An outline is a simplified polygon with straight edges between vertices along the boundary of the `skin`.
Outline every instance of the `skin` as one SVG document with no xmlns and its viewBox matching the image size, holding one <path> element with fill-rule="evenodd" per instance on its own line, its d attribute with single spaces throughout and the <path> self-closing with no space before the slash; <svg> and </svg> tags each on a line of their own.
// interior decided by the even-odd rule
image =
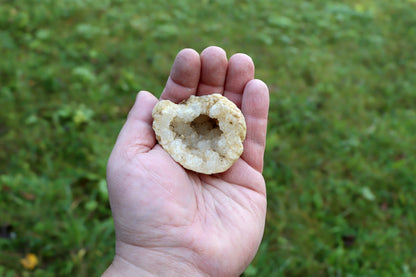
<svg viewBox="0 0 416 277">
<path fill-rule="evenodd" d="M 254 65 L 252 59 L 244 54 L 235 54 L 228 60 L 225 51 L 218 47 L 208 47 L 200 54 L 191 49 L 184 49 L 178 53 L 161 98 L 178 103 L 192 95 L 204 95 L 214 93 L 219 93 L 230 99 L 241 109 L 246 119 L 247 131 L 243 154 L 230 169 L 223 173 L 211 175 L 205 175 L 186 170 L 174 161 L 157 143 L 152 127 L 152 110 L 158 99 L 148 92 L 142 91 L 138 94 L 136 100 L 120 133 L 107 165 L 107 179 L 110 201 L 116 232 L 116 254 L 112 263 L 103 276 L 239 276 L 251 262 L 257 251 L 263 235 L 266 211 L 266 187 L 262 174 L 269 102 L 268 88 L 262 81 L 254 79 Z"/>
</svg>

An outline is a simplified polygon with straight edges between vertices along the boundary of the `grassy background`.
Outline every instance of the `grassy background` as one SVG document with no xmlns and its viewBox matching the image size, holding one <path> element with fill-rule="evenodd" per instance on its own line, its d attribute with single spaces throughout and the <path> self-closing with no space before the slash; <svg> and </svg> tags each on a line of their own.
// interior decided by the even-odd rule
<svg viewBox="0 0 416 277">
<path fill-rule="evenodd" d="M 176 53 L 186 46 L 200 51 L 211 44 L 223 47 L 228 53 L 245 52 L 253 58 L 257 68 L 256 77 L 264 80 L 270 87 L 271 97 L 268 138 L 264 175 L 267 182 L 269 203 L 265 236 L 257 256 L 243 276 L 416 276 L 416 2 L 412 0 L 299 1 L 283 0 L 237 1 L 85 0 L 0 0 L 0 276 L 95 276 L 103 272 L 112 259 L 114 233 L 105 182 L 105 165 L 115 139 L 138 90 L 145 89 L 159 95 L 165 83 Z M 19 261 L 28 253 L 35 253 L 40 263 L 32 270 L 24 269 Z"/>
</svg>

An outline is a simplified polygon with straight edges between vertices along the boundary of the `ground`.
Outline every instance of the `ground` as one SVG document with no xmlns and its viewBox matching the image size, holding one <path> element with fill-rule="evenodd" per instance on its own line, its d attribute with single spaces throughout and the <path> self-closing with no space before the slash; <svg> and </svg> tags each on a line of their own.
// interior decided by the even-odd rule
<svg viewBox="0 0 416 277">
<path fill-rule="evenodd" d="M 416 46 L 415 0 L 297 1 L 284 0 L 236 1 L 193 1 L 51 0 L 37 1 L 31 0 L 13 1 L 3 0 L 0 9 L 0 276 L 92 276 L 101 273 L 110 262 L 114 253 L 114 230 L 109 208 L 105 179 L 105 165 L 113 144 L 138 91 L 144 89 L 160 95 L 176 53 L 182 48 L 190 47 L 200 51 L 211 44 L 223 47 L 229 55 L 239 52 L 249 53 L 256 65 L 256 77 L 265 81 L 270 88 L 271 102 L 264 174 L 268 191 L 268 210 L 265 235 L 257 256 L 243 276 L 416 276 L 416 177 Z"/>
</svg>

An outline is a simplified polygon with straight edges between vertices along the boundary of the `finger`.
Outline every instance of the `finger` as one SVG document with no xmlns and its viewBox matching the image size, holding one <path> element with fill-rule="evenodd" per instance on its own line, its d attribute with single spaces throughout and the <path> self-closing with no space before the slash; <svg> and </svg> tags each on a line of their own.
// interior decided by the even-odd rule
<svg viewBox="0 0 416 277">
<path fill-rule="evenodd" d="M 266 84 L 260 80 L 256 79 L 248 82 L 244 90 L 242 102 L 242 111 L 245 117 L 247 128 L 246 138 L 244 142 L 244 149 L 241 158 L 258 171 L 262 173 L 263 165 L 263 159 L 266 140 L 267 122 L 269 103 L 269 92 Z"/>
<path fill-rule="evenodd" d="M 198 96 L 205 95 L 215 93 L 223 94 L 228 62 L 226 55 L 226 53 L 221 47 L 212 46 L 205 49 L 201 54 L 201 74 L 198 88 L 197 93 Z"/>
<path fill-rule="evenodd" d="M 224 96 L 235 103 L 240 109 L 243 96 L 243 92 L 244 88 L 248 81 L 252 80 L 254 77 L 254 65 L 252 59 L 248 55 L 244 54 L 235 54 L 230 58 L 228 66 L 227 75 L 226 79 L 225 84 Z"/>
<path fill-rule="evenodd" d="M 135 154 L 148 152 L 149 150 L 153 148 L 156 143 L 155 135 L 152 128 L 152 110 L 158 101 L 157 98 L 147 91 L 142 91 L 137 95 L 135 103 L 129 113 L 126 121 L 118 137 L 115 148 L 120 149 L 125 153 L 131 153 Z"/>
<path fill-rule="evenodd" d="M 241 159 L 238 159 L 228 170 L 222 173 L 217 174 L 221 179 L 227 182 L 237 184 L 240 186 L 242 186 L 258 192 L 266 196 L 266 189 L 263 177 L 260 173 L 248 164 L 248 163 Z"/>
<path fill-rule="evenodd" d="M 177 55 L 173 64 L 170 75 L 166 84 L 165 88 L 162 93 L 160 99 L 166 100 L 170 100 L 173 102 L 178 103 L 190 97 L 190 95 L 195 95 L 198 85 L 200 77 L 201 63 L 199 54 L 195 50 L 191 49 L 182 49 Z"/>
</svg>

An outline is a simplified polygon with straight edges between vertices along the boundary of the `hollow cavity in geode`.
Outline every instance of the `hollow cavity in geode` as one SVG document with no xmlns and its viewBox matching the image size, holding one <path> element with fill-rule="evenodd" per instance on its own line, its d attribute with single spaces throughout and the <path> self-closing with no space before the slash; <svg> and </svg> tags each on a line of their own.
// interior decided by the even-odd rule
<svg viewBox="0 0 416 277">
<path fill-rule="evenodd" d="M 244 116 L 234 103 L 219 94 L 212 94 L 204 96 L 192 96 L 185 102 L 177 104 L 167 100 L 160 101 L 154 108 L 152 113 L 153 119 L 153 128 L 155 131 L 157 140 L 162 146 L 172 157 L 176 161 L 186 168 L 200 173 L 211 174 L 226 171 L 239 157 L 243 151 L 243 141 L 245 137 L 246 127 Z"/>
</svg>

